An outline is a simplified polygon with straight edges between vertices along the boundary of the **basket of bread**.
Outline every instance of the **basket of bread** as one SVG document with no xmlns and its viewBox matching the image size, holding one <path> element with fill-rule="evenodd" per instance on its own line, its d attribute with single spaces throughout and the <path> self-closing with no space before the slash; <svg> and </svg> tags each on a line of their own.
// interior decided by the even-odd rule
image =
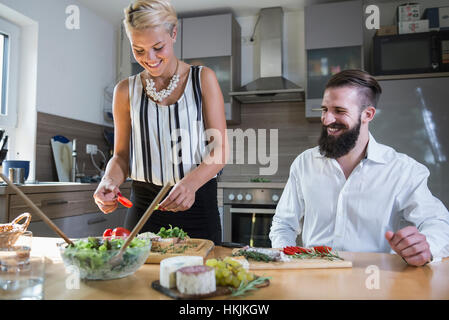
<svg viewBox="0 0 449 320">
<path fill-rule="evenodd" d="M 26 231 L 28 227 L 31 220 L 31 214 L 26 212 L 20 215 L 14 219 L 11 223 L 5 224 L 0 224 L 0 248 L 5 248 L 12 247 L 20 236 Z"/>
</svg>

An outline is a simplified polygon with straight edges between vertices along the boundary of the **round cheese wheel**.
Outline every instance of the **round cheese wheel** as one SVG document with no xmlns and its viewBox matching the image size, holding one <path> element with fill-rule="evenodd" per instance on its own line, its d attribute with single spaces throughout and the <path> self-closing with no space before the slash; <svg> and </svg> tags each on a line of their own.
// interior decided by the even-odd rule
<svg viewBox="0 0 449 320">
<path fill-rule="evenodd" d="M 185 267 L 178 269 L 176 273 L 176 285 L 179 292 L 185 294 L 197 295 L 202 294 L 207 294 L 215 291 L 216 287 L 215 270 L 208 266 L 202 265 L 193 266 Z"/>
</svg>

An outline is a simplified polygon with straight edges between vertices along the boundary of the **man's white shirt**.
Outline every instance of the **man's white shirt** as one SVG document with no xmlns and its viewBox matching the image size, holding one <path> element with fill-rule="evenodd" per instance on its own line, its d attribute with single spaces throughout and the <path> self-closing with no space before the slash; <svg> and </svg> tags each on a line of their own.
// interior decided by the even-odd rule
<svg viewBox="0 0 449 320">
<path fill-rule="evenodd" d="M 404 154 L 396 152 L 393 148 L 377 143 L 370 133 L 366 156 L 346 179 L 342 169 L 336 160 L 321 155 L 318 147 L 307 150 L 298 156 L 291 166 L 289 178 L 276 209 L 270 232 L 272 247 L 280 248 L 295 245 L 297 236 L 301 235 L 303 246 L 308 247 L 320 245 L 327 245 L 337 250 L 359 252 L 393 252 L 385 236 L 385 232 L 389 230 L 395 232 L 409 225 L 414 225 L 425 235 L 434 258 L 449 256 L 449 212 L 442 202 L 432 195 L 427 185 L 429 170 L 423 165 Z"/>
</svg>

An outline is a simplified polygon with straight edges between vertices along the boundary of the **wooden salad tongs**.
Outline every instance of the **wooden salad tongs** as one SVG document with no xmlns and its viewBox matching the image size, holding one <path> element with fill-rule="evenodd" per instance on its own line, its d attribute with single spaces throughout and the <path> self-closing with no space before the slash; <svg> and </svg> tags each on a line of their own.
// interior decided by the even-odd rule
<svg viewBox="0 0 449 320">
<path fill-rule="evenodd" d="M 36 214 L 53 230 L 70 245 L 74 244 L 73 243 L 64 233 L 64 232 L 57 227 L 35 204 L 15 185 L 5 176 L 1 173 L 0 172 L 0 177 L 19 195 Z"/>
<path fill-rule="evenodd" d="M 125 242 L 121 248 L 118 254 L 114 256 L 110 259 L 109 263 L 114 266 L 120 264 L 123 259 L 123 255 L 126 249 L 131 242 L 142 228 L 149 218 L 154 211 L 158 208 L 159 204 L 164 197 L 170 189 L 172 185 L 168 184 L 162 188 L 154 199 L 134 228 L 131 233 L 127 238 Z"/>
</svg>

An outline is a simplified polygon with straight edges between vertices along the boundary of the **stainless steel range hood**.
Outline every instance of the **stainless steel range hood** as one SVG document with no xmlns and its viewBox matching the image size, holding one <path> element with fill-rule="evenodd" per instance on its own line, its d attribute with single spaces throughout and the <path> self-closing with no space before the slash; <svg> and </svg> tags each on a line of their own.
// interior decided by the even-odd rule
<svg viewBox="0 0 449 320">
<path fill-rule="evenodd" d="M 288 102 L 300 101 L 304 101 L 304 89 L 298 86 L 294 83 L 283 77 L 283 49 L 283 11 L 281 7 L 263 8 L 260 12 L 258 31 L 256 38 L 259 43 L 258 50 L 260 60 L 260 78 L 234 91 L 229 93 L 232 97 L 242 103 Z"/>
</svg>

